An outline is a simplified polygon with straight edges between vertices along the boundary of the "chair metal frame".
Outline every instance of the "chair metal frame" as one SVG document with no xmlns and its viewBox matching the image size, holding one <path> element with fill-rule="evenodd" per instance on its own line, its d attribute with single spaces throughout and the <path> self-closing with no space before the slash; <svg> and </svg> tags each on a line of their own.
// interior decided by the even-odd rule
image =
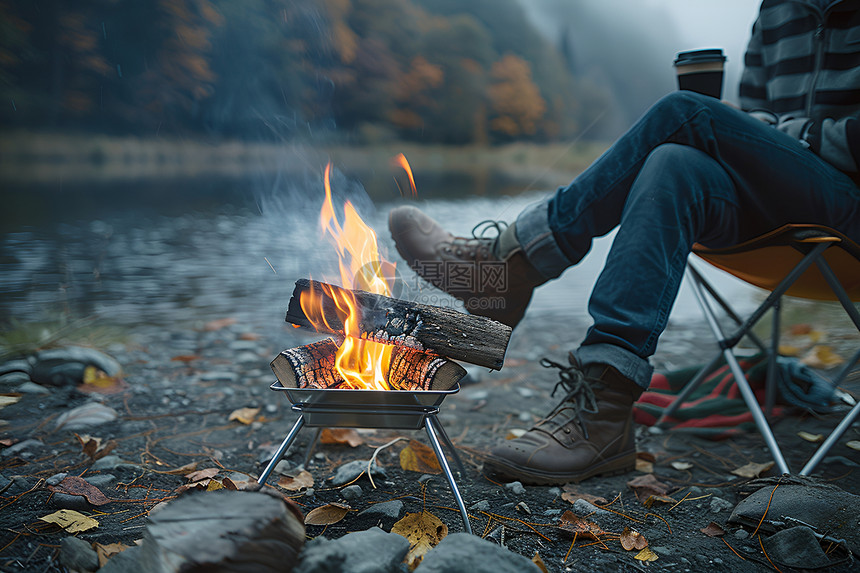
<svg viewBox="0 0 860 573">
<path fill-rule="evenodd" d="M 793 268 L 771 291 L 764 300 L 745 321 L 706 279 L 693 261 L 688 261 L 686 278 L 691 286 L 695 297 L 718 344 L 720 351 L 683 389 L 657 422 L 658 426 L 678 408 L 722 359 L 726 361 L 758 429 L 765 441 L 780 473 L 791 473 L 767 419 L 775 401 L 780 322 L 780 299 L 814 264 L 860 333 L 860 313 L 824 256 L 828 249 L 840 247 L 845 238 L 826 227 L 809 225 L 788 225 L 778 230 L 791 233 L 789 244 L 804 255 Z M 760 406 L 738 362 L 735 352 L 737 345 L 744 338 L 748 338 L 768 356 L 765 408 Z M 800 471 L 798 475 L 809 475 L 832 447 L 860 415 L 860 401 L 845 416 Z M 771 341 L 769 347 L 751 330 L 768 311 L 772 311 Z M 836 387 L 846 378 L 860 358 L 860 348 L 831 382 Z M 735 324 L 735 329 L 727 334 L 720 324 L 714 304 L 718 305 Z M 708 249 L 698 246 L 692 251 L 707 261 Z M 851 253 L 854 257 L 860 260 L 856 253 Z"/>
</svg>

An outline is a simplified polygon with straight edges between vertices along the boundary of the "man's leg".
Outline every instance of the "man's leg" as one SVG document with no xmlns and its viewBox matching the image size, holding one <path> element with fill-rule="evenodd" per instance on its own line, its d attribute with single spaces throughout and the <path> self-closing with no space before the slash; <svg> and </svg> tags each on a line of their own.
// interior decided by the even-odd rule
<svg viewBox="0 0 860 573">
<path fill-rule="evenodd" d="M 633 438 L 632 404 L 650 381 L 651 369 L 645 356 L 652 352 L 675 298 L 692 243 L 703 240 L 729 244 L 736 240 L 738 212 L 733 182 L 721 165 L 702 151 L 685 145 L 665 144 L 656 148 L 647 158 L 631 186 L 621 217 L 621 224 L 591 298 L 589 309 L 595 321 L 582 346 L 572 355 L 572 367 L 562 367 L 562 387 L 566 394 L 557 408 L 519 439 L 504 442 L 493 450 L 485 466 L 505 476 L 531 483 L 561 483 L 579 481 L 595 475 L 627 472 L 635 468 L 635 446 Z"/>
</svg>

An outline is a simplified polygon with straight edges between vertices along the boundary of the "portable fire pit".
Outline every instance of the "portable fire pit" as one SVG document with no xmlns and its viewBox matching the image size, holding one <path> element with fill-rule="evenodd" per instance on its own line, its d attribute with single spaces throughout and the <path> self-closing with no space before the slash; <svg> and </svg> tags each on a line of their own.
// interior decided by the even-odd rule
<svg viewBox="0 0 860 573">
<path fill-rule="evenodd" d="M 258 485 L 264 485 L 275 466 L 283 457 L 303 427 L 338 427 L 415 430 L 426 429 L 429 440 L 458 505 L 466 532 L 472 533 L 465 505 L 441 444 L 449 450 L 461 474 L 465 475 L 464 467 L 451 441 L 437 417 L 441 404 L 446 397 L 459 391 L 459 381 L 467 372 L 449 358 L 456 358 L 493 369 L 501 369 L 511 329 L 502 324 L 483 317 L 465 314 L 451 309 L 418 304 L 360 291 L 350 291 L 322 283 L 300 280 L 296 285 L 287 313 L 286 322 L 332 333 L 339 337 L 350 335 L 356 338 L 390 345 L 390 364 L 385 375 L 386 390 L 343 388 L 344 380 L 334 363 L 341 339 L 328 339 L 281 352 L 271 363 L 278 381 L 270 385 L 271 390 L 284 393 L 299 416 L 258 479 Z M 346 328 L 335 300 L 342 296 L 349 296 L 360 310 L 361 321 Z M 321 317 L 308 317 L 299 301 L 309 293 L 320 303 Z"/>
</svg>

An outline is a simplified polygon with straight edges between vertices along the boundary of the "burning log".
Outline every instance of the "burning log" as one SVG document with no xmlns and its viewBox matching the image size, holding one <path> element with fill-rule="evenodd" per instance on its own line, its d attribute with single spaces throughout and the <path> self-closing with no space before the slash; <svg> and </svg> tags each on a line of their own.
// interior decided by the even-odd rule
<svg viewBox="0 0 860 573">
<path fill-rule="evenodd" d="M 345 381 L 335 367 L 335 355 L 339 344 L 331 338 L 300 347 L 284 350 L 272 361 L 271 366 L 281 384 L 289 388 L 337 388 Z M 386 379 L 392 390 L 449 390 L 467 373 L 461 366 L 432 352 L 419 350 L 404 346 L 395 346 L 392 350 L 391 360 Z"/>
<path fill-rule="evenodd" d="M 455 360 L 460 360 L 498 370 L 503 366 L 504 356 L 511 333 L 511 327 L 485 317 L 463 313 L 453 309 L 421 304 L 392 298 L 359 290 L 350 290 L 320 282 L 301 279 L 296 282 L 287 312 L 286 321 L 296 325 L 340 335 L 344 333 L 343 313 L 339 309 L 331 293 L 345 293 L 352 296 L 359 311 L 360 321 L 349 335 L 374 341 L 422 350 L 429 350 Z M 321 301 L 321 317 L 308 317 L 302 308 L 301 299 L 303 294 Z"/>
</svg>

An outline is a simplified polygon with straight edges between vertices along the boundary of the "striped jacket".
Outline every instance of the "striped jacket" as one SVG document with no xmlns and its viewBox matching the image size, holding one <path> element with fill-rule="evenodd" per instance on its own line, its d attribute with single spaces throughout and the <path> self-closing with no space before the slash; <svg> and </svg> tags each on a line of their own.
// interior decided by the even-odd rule
<svg viewBox="0 0 860 573">
<path fill-rule="evenodd" d="M 860 122 L 857 118 L 860 111 L 860 0 L 833 0 L 823 11 L 814 0 L 763 0 L 745 56 L 745 67 L 740 84 L 740 102 L 743 109 L 775 125 L 778 129 L 806 142 L 821 157 L 839 169 L 857 177 L 860 160 Z"/>
</svg>

